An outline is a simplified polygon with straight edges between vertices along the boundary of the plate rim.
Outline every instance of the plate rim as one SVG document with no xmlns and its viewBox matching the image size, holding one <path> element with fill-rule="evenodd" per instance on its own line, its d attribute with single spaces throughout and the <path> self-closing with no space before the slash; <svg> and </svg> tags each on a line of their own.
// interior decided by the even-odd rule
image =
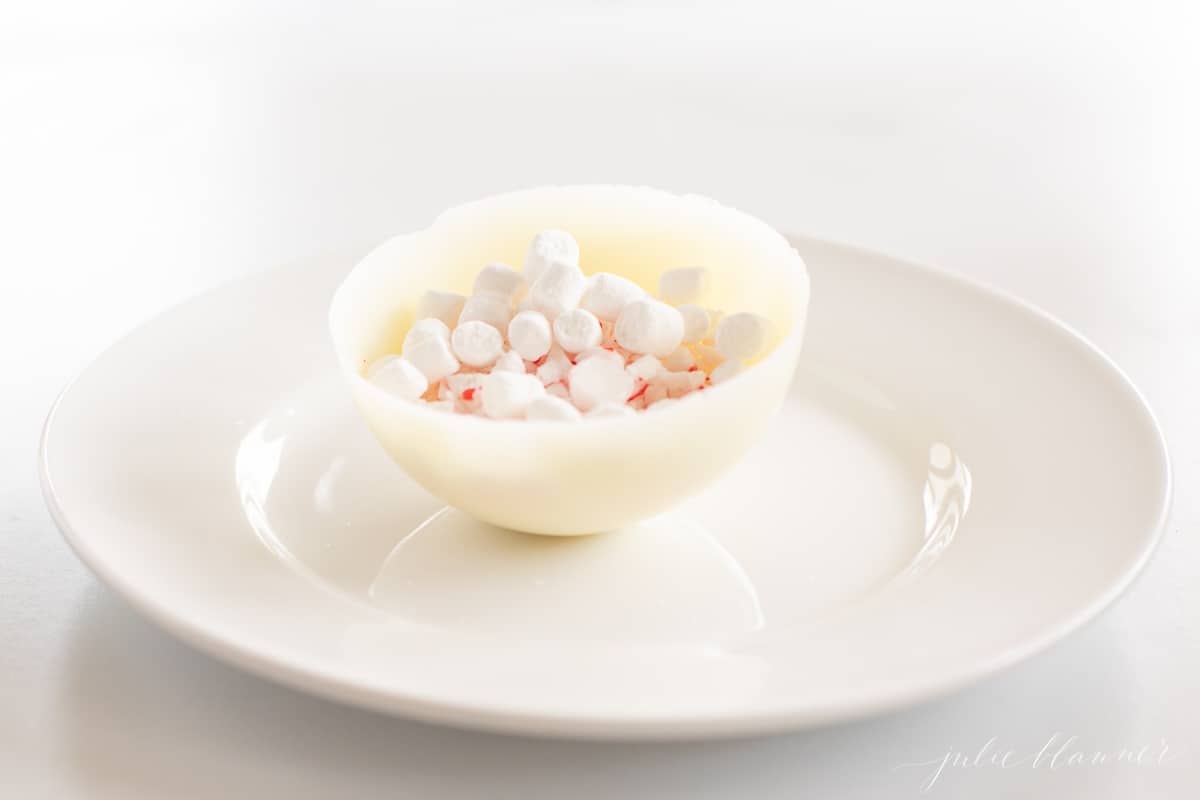
<svg viewBox="0 0 1200 800">
<path fill-rule="evenodd" d="M 1104 590 L 1077 611 L 1040 633 L 986 658 L 977 658 L 953 674 L 897 687 L 883 687 L 847 703 L 771 707 L 765 710 L 673 711 L 668 715 L 608 715 L 519 710 L 507 706 L 433 699 L 416 692 L 382 691 L 221 636 L 210 626 L 179 614 L 109 569 L 69 518 L 57 495 L 48 452 L 49 440 L 59 408 L 82 377 L 139 331 L 187 304 L 241 282 L 266 279 L 306 263 L 324 261 L 362 248 L 327 251 L 218 284 L 174 303 L 136 325 L 96 355 L 67 382 L 49 407 L 39 438 L 38 471 L 41 492 L 52 520 L 72 551 L 105 586 L 164 631 L 197 650 L 251 674 L 301 692 L 372 711 L 461 728 L 498 733 L 597 740 L 689 740 L 754 736 L 816 727 L 888 713 L 960 691 L 1040 653 L 1097 618 L 1135 583 L 1161 544 L 1172 507 L 1174 476 L 1168 446 L 1161 424 L 1143 393 L 1114 359 L 1072 326 L 1012 292 L 951 270 L 831 239 L 785 232 L 792 247 L 815 246 L 888 262 L 1004 303 L 1057 331 L 1118 379 L 1113 384 L 1128 394 L 1149 425 L 1163 477 L 1155 518 L 1141 547 Z"/>
</svg>

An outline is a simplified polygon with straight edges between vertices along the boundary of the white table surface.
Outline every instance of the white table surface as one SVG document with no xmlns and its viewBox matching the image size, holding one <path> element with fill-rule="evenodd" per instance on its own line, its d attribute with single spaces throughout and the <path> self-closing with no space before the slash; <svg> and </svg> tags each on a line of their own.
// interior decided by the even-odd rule
<svg viewBox="0 0 1200 800">
<path fill-rule="evenodd" d="M 764 2 L 520 2 L 501 12 L 482 2 L 407 11 L 292 4 L 0 5 L 0 713 L 0 796 L 17 798 L 266 797 L 919 797 L 932 768 L 898 765 L 939 760 L 949 751 L 1036 753 L 1054 736 L 1087 753 L 1167 747 L 1167 757 L 1136 765 L 947 768 L 925 797 L 1188 797 L 1200 792 L 1200 494 L 1200 318 L 1197 12 L 1184 3 L 1058 4 L 857 3 L 771 12 Z M 734 742 L 648 745 L 534 741 L 443 729 L 340 707 L 254 679 L 189 649 L 139 618 L 74 559 L 44 511 L 34 467 L 42 417 L 62 384 L 116 337 L 172 303 L 223 281 L 309 254 L 375 240 L 425 223 L 441 207 L 511 187 L 587 181 L 632 182 L 709 194 L 791 230 L 847 241 L 946 266 L 1016 292 L 1069 322 L 1113 356 L 1147 395 L 1171 444 L 1177 486 L 1173 513 L 1160 551 L 1134 588 L 1105 615 L 1050 651 L 973 689 L 885 718 L 800 734 Z"/>
</svg>

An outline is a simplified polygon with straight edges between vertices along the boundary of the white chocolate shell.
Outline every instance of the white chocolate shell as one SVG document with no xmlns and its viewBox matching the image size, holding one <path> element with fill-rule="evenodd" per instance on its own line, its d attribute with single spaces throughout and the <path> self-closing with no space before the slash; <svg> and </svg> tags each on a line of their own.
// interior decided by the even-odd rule
<svg viewBox="0 0 1200 800">
<path fill-rule="evenodd" d="M 366 421 L 388 453 L 412 478 L 443 501 L 494 525 L 541 534 L 576 535 L 615 529 L 661 512 L 703 488 L 729 467 L 761 436 L 789 388 L 803 339 L 810 285 L 803 261 L 786 240 L 763 222 L 699 196 L 680 196 L 648 188 L 598 185 L 542 188 L 490 197 L 446 211 L 424 230 L 386 241 L 355 266 L 332 299 L 330 322 L 335 351 Z M 497 262 L 520 264 L 533 235 L 550 227 L 570 231 L 579 242 L 584 273 L 613 272 L 653 291 L 662 270 L 681 264 L 707 267 L 711 274 L 701 306 L 753 310 L 770 319 L 772 338 L 762 356 L 734 380 L 691 395 L 652 414 L 593 419 L 567 425 L 544 421 L 494 420 L 438 412 L 424 403 L 405 401 L 371 389 L 363 373 L 381 355 L 398 352 L 421 296 L 429 289 L 466 293 L 482 265 Z"/>
</svg>

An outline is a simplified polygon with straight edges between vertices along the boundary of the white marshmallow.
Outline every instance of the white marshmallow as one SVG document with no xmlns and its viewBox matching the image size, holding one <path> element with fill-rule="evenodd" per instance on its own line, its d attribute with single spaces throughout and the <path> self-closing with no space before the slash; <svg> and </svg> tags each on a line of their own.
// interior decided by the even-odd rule
<svg viewBox="0 0 1200 800">
<path fill-rule="evenodd" d="M 517 352 L 512 350 L 508 350 L 501 354 L 492 367 L 492 371 L 506 371 L 524 374 L 526 372 L 525 363 Z"/>
<path fill-rule="evenodd" d="M 550 263 L 530 287 L 529 296 L 534 308 L 552 320 L 561 314 L 577 306 L 587 285 L 586 279 L 577 265 L 561 261 Z"/>
<path fill-rule="evenodd" d="M 450 335 L 450 328 L 438 318 L 424 318 L 415 322 L 406 334 L 402 347 L 402 353 L 407 356 L 411 349 L 433 338 L 439 338 L 448 342 Z"/>
<path fill-rule="evenodd" d="M 477 295 L 483 293 L 497 294 L 510 299 L 514 297 L 523 286 L 524 278 L 521 273 L 502 263 L 495 263 L 486 266 L 478 274 L 473 285 L 473 294 Z"/>
<path fill-rule="evenodd" d="M 530 244 L 526 254 L 524 268 L 526 281 L 531 286 L 539 279 L 544 271 L 553 263 L 557 261 L 578 266 L 580 252 L 578 244 L 572 235 L 564 231 L 551 229 L 538 233 Z"/>
<path fill-rule="evenodd" d="M 643 395 L 646 405 L 650 406 L 658 402 L 667 397 L 667 387 L 661 383 L 656 382 L 649 385 Z"/>
<path fill-rule="evenodd" d="M 631 393 L 634 386 L 634 378 L 627 373 L 622 366 L 608 359 L 590 358 L 576 365 L 571 369 L 568 382 L 571 400 L 578 409 L 588 411 L 602 404 L 611 402 L 623 404 Z"/>
<path fill-rule="evenodd" d="M 508 339 L 511 347 L 525 360 L 535 361 L 547 354 L 553 342 L 553 338 L 550 323 L 542 313 L 532 310 L 525 310 L 514 316 L 508 326 Z"/>
<path fill-rule="evenodd" d="M 706 309 L 709 315 L 709 329 L 706 335 L 701 341 L 707 345 L 713 345 L 715 340 L 715 332 L 718 325 L 725 315 L 723 311 L 719 309 L 711 309 Z"/>
<path fill-rule="evenodd" d="M 623 308 L 631 302 L 644 296 L 644 290 L 634 282 L 614 274 L 601 272 L 589 277 L 587 287 L 579 303 L 580 307 L 590 312 L 602 320 L 615 321 Z"/>
<path fill-rule="evenodd" d="M 655 382 L 665 386 L 669 397 L 678 397 L 697 389 L 704 384 L 706 377 L 705 373 L 698 371 L 688 372 L 665 372 L 656 377 Z"/>
<path fill-rule="evenodd" d="M 647 405 L 647 410 L 660 410 L 671 406 L 679 401 L 676 399 L 664 397 L 651 404 Z"/>
<path fill-rule="evenodd" d="M 662 359 L 663 366 L 668 370 L 675 372 L 684 371 L 696 364 L 696 359 L 689 349 L 681 346 Z"/>
<path fill-rule="evenodd" d="M 471 321 L 481 321 L 491 325 L 501 332 L 506 330 L 511 317 L 511 305 L 508 298 L 502 295 L 488 292 L 475 294 L 467 299 L 458 320 L 458 325 Z"/>
<path fill-rule="evenodd" d="M 535 373 L 539 380 L 546 385 L 555 383 L 566 378 L 573 366 L 569 358 L 555 345 L 547 355 L 546 360 L 537 369 Z"/>
<path fill-rule="evenodd" d="M 405 358 L 394 355 L 386 355 L 373 362 L 368 371 L 367 378 L 373 385 L 395 396 L 409 400 L 414 400 L 422 396 L 428 388 L 428 381 L 419 369 Z"/>
<path fill-rule="evenodd" d="M 715 338 L 717 349 L 728 359 L 751 360 L 761 353 L 766 345 L 769 332 L 769 320 L 759 315 L 748 312 L 740 312 L 724 317 L 717 326 Z"/>
<path fill-rule="evenodd" d="M 447 391 L 446 396 L 439 399 L 454 401 L 456 405 L 456 409 L 464 413 L 479 413 L 481 406 L 481 390 L 484 374 L 480 373 L 461 373 L 446 377 L 443 382 Z"/>
<path fill-rule="evenodd" d="M 544 392 L 543 387 L 533 376 L 508 372 L 494 372 L 484 376 L 479 393 L 481 397 L 483 414 L 494 419 L 508 419 L 522 416 L 530 403 Z"/>
<path fill-rule="evenodd" d="M 659 373 L 663 371 L 663 364 L 654 355 L 644 355 L 632 362 L 626 369 L 635 379 L 639 379 L 645 381 L 649 381 L 655 378 Z"/>
<path fill-rule="evenodd" d="M 710 375 L 713 384 L 716 385 L 728 380 L 743 371 L 744 367 L 743 362 L 735 358 L 726 361 L 713 369 Z"/>
<path fill-rule="evenodd" d="M 435 290 L 431 290 L 424 293 L 417 306 L 416 315 L 417 319 L 433 318 L 442 321 L 448 328 L 456 324 L 467 297 L 460 294 Z"/>
<path fill-rule="evenodd" d="M 635 416 L 637 412 L 629 406 L 623 403 L 608 402 L 598 405 L 587 413 L 588 418 L 624 417 Z"/>
<path fill-rule="evenodd" d="M 684 328 L 683 343 L 692 344 L 701 341 L 709 332 L 711 324 L 711 319 L 707 310 L 696 305 L 685 303 L 677 307 L 684 321 Z"/>
<path fill-rule="evenodd" d="M 602 337 L 601 346 L 609 346 L 614 344 L 614 337 L 615 321 L 601 319 L 601 325 Z"/>
<path fill-rule="evenodd" d="M 446 338 L 437 335 L 418 339 L 414 344 L 406 337 L 404 349 L 404 357 L 420 370 L 429 382 L 435 382 L 458 371 L 460 365 L 451 350 L 450 345 Z"/>
<path fill-rule="evenodd" d="M 649 298 L 643 298 L 626 305 L 615 323 L 615 339 L 622 346 L 634 352 L 664 357 L 670 354 L 681 345 L 683 334 L 683 319 L 678 310 L 662 302 Z"/>
<path fill-rule="evenodd" d="M 711 372 L 714 368 L 725 360 L 719 351 L 714 347 L 704 344 L 698 344 L 693 346 L 697 361 L 698 366 L 707 372 Z"/>
<path fill-rule="evenodd" d="M 566 353 L 576 353 L 599 345 L 602 337 L 599 320 L 590 312 L 580 308 L 574 308 L 562 313 L 555 318 L 553 325 L 554 337 Z"/>
<path fill-rule="evenodd" d="M 525 408 L 525 419 L 532 420 L 575 421 L 581 418 L 580 412 L 566 400 L 561 397 L 551 394 L 548 389 L 546 394 L 536 398 Z"/>
<path fill-rule="evenodd" d="M 665 302 L 675 305 L 687 303 L 694 303 L 700 299 L 707 290 L 709 282 L 709 271 L 699 267 L 670 269 L 661 275 L 659 282 L 659 298 Z"/>
<path fill-rule="evenodd" d="M 603 358 L 611 360 L 623 367 L 625 366 L 625 360 L 623 356 L 615 351 L 599 347 L 593 347 L 578 353 L 575 360 L 577 364 L 589 358 Z"/>
<path fill-rule="evenodd" d="M 569 402 L 569 391 L 564 383 L 558 382 L 546 386 L 545 389 L 547 395 L 554 396 Z"/>
<path fill-rule="evenodd" d="M 474 388 L 477 389 L 482 386 L 484 374 L 480 373 L 457 373 L 459 374 L 449 375 L 444 379 L 444 383 L 451 396 L 460 396 L 463 391 Z"/>
<path fill-rule="evenodd" d="M 428 403 L 428 406 L 434 410 L 452 413 L 456 412 L 457 405 L 453 399 L 449 399 L 447 400 L 440 400 Z"/>
<path fill-rule="evenodd" d="M 454 353 L 462 363 L 475 367 L 484 367 L 494 363 L 503 351 L 503 340 L 497 329 L 488 323 L 478 320 L 472 320 L 460 324 L 453 332 L 451 342 Z"/>
</svg>

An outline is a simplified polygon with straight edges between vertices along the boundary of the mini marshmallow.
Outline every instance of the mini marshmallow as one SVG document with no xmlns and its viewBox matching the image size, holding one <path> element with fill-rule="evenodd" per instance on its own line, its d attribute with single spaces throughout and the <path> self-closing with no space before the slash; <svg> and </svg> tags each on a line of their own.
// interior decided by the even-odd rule
<svg viewBox="0 0 1200 800">
<path fill-rule="evenodd" d="M 725 360 L 724 356 L 714 347 L 704 344 L 698 344 L 693 346 L 693 350 L 696 356 L 698 366 L 707 372 L 710 372 Z"/>
<path fill-rule="evenodd" d="M 372 384 L 394 396 L 409 400 L 414 400 L 422 396 L 428 388 L 428 381 L 422 372 L 407 359 L 394 355 L 386 355 L 373 362 L 367 373 L 367 378 Z"/>
<path fill-rule="evenodd" d="M 470 320 L 459 325 L 452 333 L 451 344 L 455 354 L 461 362 L 473 367 L 484 367 L 494 363 L 503 351 L 503 340 L 497 329 L 488 323 L 478 320 Z"/>
<path fill-rule="evenodd" d="M 456 403 L 456 408 L 464 413 L 478 413 L 481 408 L 481 390 L 483 383 L 484 373 L 461 373 L 456 375 L 448 376 L 443 382 L 447 390 L 447 397 L 441 399 L 450 399 Z"/>
<path fill-rule="evenodd" d="M 643 397 L 648 408 L 667 397 L 668 392 L 666 386 L 661 383 L 651 383 L 643 394 Z"/>
<path fill-rule="evenodd" d="M 460 294 L 435 290 L 431 290 L 424 293 L 417 306 L 416 315 L 417 320 L 429 318 L 438 319 L 448 327 L 456 325 L 467 297 Z"/>
<path fill-rule="evenodd" d="M 432 338 L 439 338 L 448 342 L 450 335 L 450 328 L 438 318 L 424 318 L 415 322 L 406 334 L 402 347 L 402 353 L 407 356 L 410 349 Z"/>
<path fill-rule="evenodd" d="M 555 345 L 547 355 L 545 360 L 537 369 L 535 374 L 543 384 L 548 385 L 565 379 L 572 368 L 572 361 Z"/>
<path fill-rule="evenodd" d="M 454 400 L 451 399 L 447 400 L 441 400 L 429 402 L 428 406 L 435 410 L 444 412 L 453 413 L 456 411 L 457 406 Z"/>
<path fill-rule="evenodd" d="M 558 382 L 547 385 L 545 389 L 546 394 L 560 398 L 569 402 L 569 391 L 564 383 L 560 382 Z"/>
<path fill-rule="evenodd" d="M 578 266 L 580 253 L 578 244 L 572 235 L 564 231 L 551 229 L 540 232 L 535 236 L 527 250 L 524 267 L 526 281 L 531 286 L 538 280 L 546 269 L 555 261 Z"/>
<path fill-rule="evenodd" d="M 508 298 L 502 295 L 488 292 L 475 294 L 467 299 L 458 320 L 458 325 L 472 321 L 482 321 L 494 327 L 498 331 L 502 332 L 506 330 L 511 318 L 511 306 Z"/>
<path fill-rule="evenodd" d="M 568 381 L 571 400 L 577 408 L 586 412 L 605 403 L 624 403 L 632 392 L 634 385 L 634 378 L 626 373 L 622 366 L 608 359 L 592 358 L 575 365 L 571 370 Z"/>
<path fill-rule="evenodd" d="M 709 329 L 706 335 L 701 340 L 703 344 L 711 346 L 715 344 L 715 333 L 720 321 L 724 318 L 725 314 L 721 309 L 706 309 L 709 316 Z"/>
<path fill-rule="evenodd" d="M 569 360 L 565 366 L 555 361 L 549 360 L 537 368 L 534 374 L 542 384 L 546 386 L 565 380 L 569 372 L 571 367 Z"/>
<path fill-rule="evenodd" d="M 636 411 L 625 403 L 607 402 L 597 406 L 587 413 L 588 418 L 623 417 L 633 416 L 636 415 Z"/>
<path fill-rule="evenodd" d="M 414 343 L 410 342 L 412 332 L 406 339 L 404 349 L 404 357 L 420 370 L 431 384 L 458 371 L 461 366 L 452 352 L 447 339 L 437 335 L 420 338 Z"/>
<path fill-rule="evenodd" d="M 522 287 L 524 280 L 522 274 L 502 263 L 495 263 L 486 266 L 478 274 L 473 285 L 473 294 L 477 295 L 484 293 L 497 294 L 510 299 L 516 295 Z"/>
<path fill-rule="evenodd" d="M 746 312 L 738 312 L 722 318 L 716 329 L 715 339 L 717 348 L 727 359 L 750 360 L 756 357 L 765 348 L 769 331 L 769 323 L 767 319 L 757 314 Z"/>
<path fill-rule="evenodd" d="M 590 277 L 587 287 L 579 303 L 580 307 L 590 312 L 601 320 L 615 321 L 623 308 L 631 302 L 644 296 L 644 290 L 635 283 L 623 277 L 614 274 L 601 272 Z"/>
<path fill-rule="evenodd" d="M 662 359 L 662 365 L 668 370 L 675 372 L 684 371 L 696 365 L 696 359 L 689 349 L 681 346 Z"/>
<path fill-rule="evenodd" d="M 506 371 L 524 374 L 526 371 L 525 363 L 520 356 L 514 350 L 509 350 L 500 355 L 492 367 L 492 371 Z"/>
<path fill-rule="evenodd" d="M 708 311 L 699 306 L 688 303 L 684 303 L 677 307 L 684 321 L 683 343 L 690 344 L 700 342 L 709 332 L 711 324 L 711 319 Z"/>
<path fill-rule="evenodd" d="M 744 367 L 743 362 L 735 358 L 726 361 L 713 369 L 710 375 L 713 384 L 716 385 L 728 380 L 743 371 Z"/>
<path fill-rule="evenodd" d="M 647 381 L 653 380 L 659 373 L 663 371 L 663 364 L 654 355 L 644 355 L 634 361 L 626 368 L 628 373 L 636 379 Z"/>
<path fill-rule="evenodd" d="M 609 346 L 614 344 L 614 336 L 615 322 L 607 320 L 601 319 L 600 323 L 602 335 L 601 346 Z"/>
<path fill-rule="evenodd" d="M 535 309 L 541 312 L 548 318 L 552 320 L 561 314 L 577 306 L 587 286 L 586 279 L 577 265 L 562 261 L 555 261 L 545 268 L 530 288 L 529 296 Z"/>
<path fill-rule="evenodd" d="M 525 419 L 532 420 L 572 421 L 579 420 L 581 416 L 580 412 L 564 398 L 551 394 L 547 388 L 547 394 L 534 398 L 525 409 Z"/>
<path fill-rule="evenodd" d="M 662 302 L 649 298 L 643 298 L 626 305 L 615 323 L 615 339 L 622 346 L 634 352 L 662 357 L 667 356 L 680 346 L 683 336 L 683 320 L 678 310 Z"/>
<path fill-rule="evenodd" d="M 676 399 L 667 397 L 663 397 L 652 404 L 647 405 L 646 411 L 659 410 L 669 407 L 680 401 Z"/>
<path fill-rule="evenodd" d="M 602 337 L 599 320 L 590 312 L 580 308 L 574 308 L 562 313 L 554 320 L 553 329 L 555 339 L 566 353 L 576 353 L 599 345 Z"/>
<path fill-rule="evenodd" d="M 542 386 L 534 376 L 501 371 L 490 373 L 484 376 L 479 392 L 482 399 L 482 410 L 486 416 L 495 419 L 506 419 L 520 417 L 533 400 L 545 392 Z"/>
<path fill-rule="evenodd" d="M 709 271 L 699 267 L 669 269 L 661 275 L 659 281 L 659 298 L 665 302 L 675 305 L 690 303 L 695 303 L 707 290 L 709 282 Z"/>
<path fill-rule="evenodd" d="M 656 377 L 655 382 L 662 385 L 666 388 L 669 397 L 678 397 L 697 389 L 704 384 L 707 375 L 699 370 L 690 372 L 665 372 Z"/>
<path fill-rule="evenodd" d="M 623 367 L 625 366 L 625 359 L 622 355 L 611 350 L 600 347 L 592 347 L 577 354 L 575 360 L 577 364 L 589 358 L 601 358 L 608 359 Z"/>
<path fill-rule="evenodd" d="M 508 338 L 511 346 L 524 360 L 535 361 L 547 354 L 553 342 L 553 338 L 550 323 L 542 313 L 532 310 L 525 310 L 514 316 L 508 326 Z"/>
<path fill-rule="evenodd" d="M 443 382 L 452 395 L 461 395 L 462 392 L 471 389 L 477 389 L 482 386 L 484 374 L 480 373 L 459 373 L 445 377 Z"/>
</svg>

